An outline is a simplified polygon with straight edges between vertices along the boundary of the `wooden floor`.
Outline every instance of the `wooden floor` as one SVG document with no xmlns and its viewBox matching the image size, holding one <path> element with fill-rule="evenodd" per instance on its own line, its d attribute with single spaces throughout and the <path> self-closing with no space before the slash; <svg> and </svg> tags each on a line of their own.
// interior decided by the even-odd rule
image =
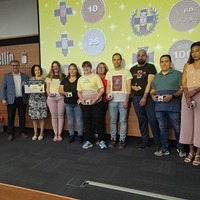
<svg viewBox="0 0 200 200">
<path fill-rule="evenodd" d="M 0 200 L 74 200 L 76 199 L 62 196 L 49 193 L 39 191 L 25 188 L 15 186 L 6 184 L 0 183 Z"/>
</svg>

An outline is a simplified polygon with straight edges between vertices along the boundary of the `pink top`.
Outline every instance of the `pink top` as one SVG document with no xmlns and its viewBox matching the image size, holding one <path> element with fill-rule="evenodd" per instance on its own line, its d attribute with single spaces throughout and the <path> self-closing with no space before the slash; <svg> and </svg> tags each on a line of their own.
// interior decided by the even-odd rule
<svg viewBox="0 0 200 200">
<path fill-rule="evenodd" d="M 200 69 L 195 69 L 193 64 L 189 64 L 186 68 L 187 76 L 187 87 L 189 88 L 200 87 Z"/>
</svg>

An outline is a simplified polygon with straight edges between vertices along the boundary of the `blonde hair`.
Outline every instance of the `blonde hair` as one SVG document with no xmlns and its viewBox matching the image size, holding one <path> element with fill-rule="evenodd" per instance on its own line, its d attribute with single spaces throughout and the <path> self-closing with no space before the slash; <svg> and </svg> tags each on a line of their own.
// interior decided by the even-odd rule
<svg viewBox="0 0 200 200">
<path fill-rule="evenodd" d="M 58 64 L 56 65 L 60 68 L 59 69 L 58 75 L 60 80 L 62 80 L 62 76 L 63 72 L 62 74 L 61 64 L 57 61 L 53 61 L 51 65 L 51 68 L 48 74 L 47 73 L 47 77 L 51 79 L 51 81 L 54 75 L 54 71 L 53 68 L 54 64 Z"/>
</svg>

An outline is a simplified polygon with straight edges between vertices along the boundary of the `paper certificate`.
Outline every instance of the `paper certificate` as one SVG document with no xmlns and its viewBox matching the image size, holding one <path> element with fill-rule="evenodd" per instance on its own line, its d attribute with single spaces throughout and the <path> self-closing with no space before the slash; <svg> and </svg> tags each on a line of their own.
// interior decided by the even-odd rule
<svg viewBox="0 0 200 200">
<path fill-rule="evenodd" d="M 28 80 L 24 82 L 25 93 L 44 93 L 45 91 L 45 81 L 43 80 Z"/>
</svg>

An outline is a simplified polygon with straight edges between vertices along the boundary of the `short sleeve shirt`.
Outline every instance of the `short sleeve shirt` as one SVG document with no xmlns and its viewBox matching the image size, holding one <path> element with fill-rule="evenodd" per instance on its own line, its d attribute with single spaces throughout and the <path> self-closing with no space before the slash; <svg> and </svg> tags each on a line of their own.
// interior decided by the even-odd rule
<svg viewBox="0 0 200 200">
<path fill-rule="evenodd" d="M 64 102 L 67 104 L 77 104 L 78 97 L 76 87 L 77 87 L 78 77 L 74 82 L 70 82 L 69 79 L 69 77 L 68 76 L 66 77 L 61 81 L 60 85 L 63 85 L 64 91 L 67 92 L 72 92 L 72 97 L 67 98 L 65 95 L 64 99 Z"/>
<path fill-rule="evenodd" d="M 182 72 L 172 69 L 165 75 L 161 72 L 155 75 L 152 85 L 152 89 L 153 89 L 156 91 L 156 95 L 159 95 L 172 94 L 180 90 L 181 86 Z M 167 102 L 156 102 L 155 109 L 155 111 L 166 111 L 177 112 L 181 112 L 181 97 L 176 97 L 178 98 L 173 98 L 171 101 Z"/>
<path fill-rule="evenodd" d="M 143 96 L 143 95 L 145 91 L 146 86 L 148 83 L 148 75 L 153 74 L 151 75 L 155 75 L 157 73 L 156 70 L 155 66 L 153 64 L 147 63 L 143 66 L 140 66 L 136 65 L 131 68 L 130 71 L 133 77 L 132 81 L 132 85 L 136 86 L 140 86 L 142 89 L 138 91 L 132 91 L 132 93 L 136 96 Z"/>
</svg>

